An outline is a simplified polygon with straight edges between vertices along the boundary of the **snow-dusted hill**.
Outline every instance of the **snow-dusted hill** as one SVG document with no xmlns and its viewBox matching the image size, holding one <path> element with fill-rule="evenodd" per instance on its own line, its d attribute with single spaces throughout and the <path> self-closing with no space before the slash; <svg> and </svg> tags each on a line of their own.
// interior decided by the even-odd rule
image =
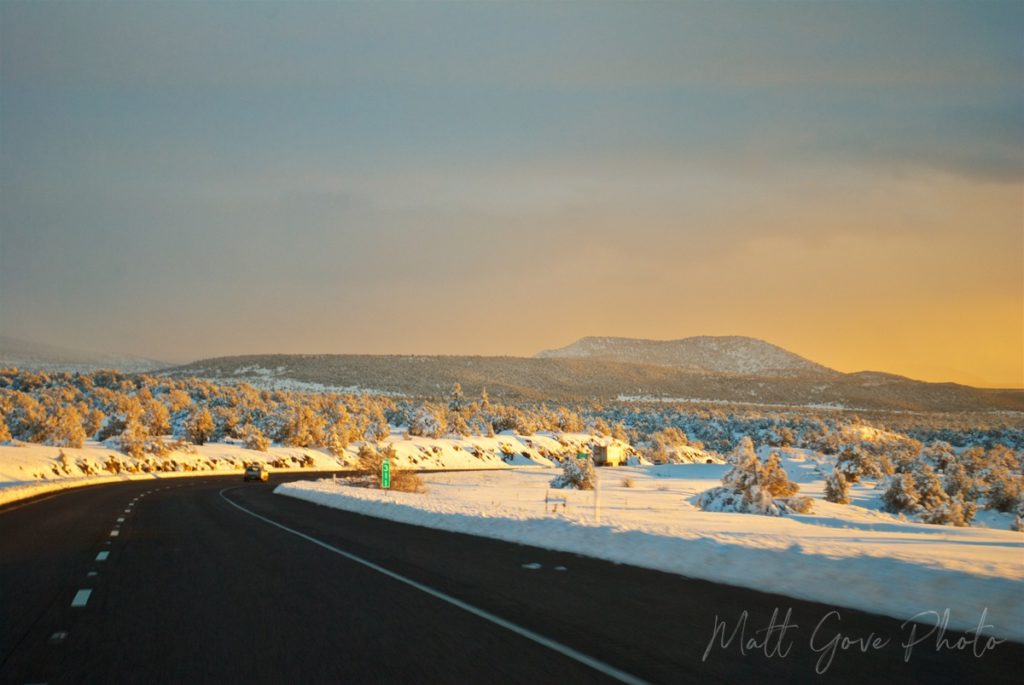
<svg viewBox="0 0 1024 685">
<path fill-rule="evenodd" d="M 837 375 L 835 371 L 762 340 L 740 336 L 699 336 L 682 339 L 665 341 L 614 337 L 584 337 L 565 347 L 540 352 L 536 356 L 540 358 L 583 358 L 630 363 L 673 367 L 698 372 L 725 373 L 751 375 L 801 375 L 810 374 Z"/>
<path fill-rule="evenodd" d="M 485 387 L 492 397 L 534 401 L 633 398 L 648 400 L 827 406 L 843 408 L 930 411 L 1024 410 L 1024 391 L 979 389 L 953 384 L 927 383 L 885 374 L 845 374 L 834 372 L 776 373 L 728 373 L 582 357 L 547 358 L 383 355 L 248 355 L 200 360 L 164 371 L 163 375 L 175 378 L 199 377 L 219 383 L 249 383 L 260 388 L 319 391 L 328 390 L 434 398 L 448 392 L 457 381 L 468 394 L 477 395 Z"/>
<path fill-rule="evenodd" d="M 0 335 L 0 368 L 11 367 L 35 371 L 58 372 L 56 371 L 85 372 L 102 369 L 115 369 L 130 373 L 148 372 L 169 366 L 166 362 L 130 355 L 105 354 L 66 347 L 49 345 Z"/>
</svg>

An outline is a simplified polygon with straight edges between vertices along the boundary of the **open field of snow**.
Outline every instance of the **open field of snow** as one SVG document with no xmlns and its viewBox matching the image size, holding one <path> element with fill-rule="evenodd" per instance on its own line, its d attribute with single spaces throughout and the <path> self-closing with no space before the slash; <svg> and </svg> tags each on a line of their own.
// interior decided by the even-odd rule
<svg viewBox="0 0 1024 685">
<path fill-rule="evenodd" d="M 718 484 L 728 465 L 696 464 L 608 468 L 598 469 L 599 491 L 551 490 L 548 482 L 561 471 L 554 468 L 424 475 L 426 494 L 391 492 L 347 486 L 341 479 L 283 484 L 275 492 L 332 507 L 409 523 L 550 548 L 907 619 L 921 611 L 950 609 L 950 627 L 971 631 L 986 607 L 992 634 L 1024 641 L 1024 535 L 1008 530 L 1011 515 L 982 511 L 974 527 L 960 528 L 912 523 L 880 511 L 879 492 L 869 483 L 852 487 L 853 505 L 837 505 L 820 500 L 824 486 L 815 455 L 786 449 L 783 462 L 790 477 L 801 485 L 801 494 L 816 497 L 811 514 L 777 517 L 701 511 L 693 503 L 697 494 Z"/>
</svg>

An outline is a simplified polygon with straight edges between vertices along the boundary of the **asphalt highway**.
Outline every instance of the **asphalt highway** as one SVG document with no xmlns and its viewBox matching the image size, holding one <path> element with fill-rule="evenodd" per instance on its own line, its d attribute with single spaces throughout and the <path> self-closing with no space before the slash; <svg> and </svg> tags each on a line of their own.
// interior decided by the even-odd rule
<svg viewBox="0 0 1024 685">
<path fill-rule="evenodd" d="M 311 474 L 278 474 L 268 483 L 243 483 L 240 477 L 171 478 L 86 487 L 0 508 L 0 683 L 528 683 L 655 682 L 675 683 L 912 682 L 930 683 L 1019 682 L 1024 665 L 1024 644 L 972 642 L 973 634 L 929 632 L 935 625 L 906 625 L 900 620 L 516 544 L 405 525 L 324 508 L 272 493 L 274 485 Z M 921 638 L 908 654 L 905 643 Z"/>
</svg>

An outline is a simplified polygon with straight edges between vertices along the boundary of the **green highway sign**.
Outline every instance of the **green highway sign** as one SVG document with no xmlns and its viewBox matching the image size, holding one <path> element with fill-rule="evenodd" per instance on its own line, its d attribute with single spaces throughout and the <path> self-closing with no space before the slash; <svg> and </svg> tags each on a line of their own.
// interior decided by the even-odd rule
<svg viewBox="0 0 1024 685">
<path fill-rule="evenodd" d="M 391 484 L 390 461 L 386 459 L 382 462 L 381 471 L 381 487 L 384 489 L 389 489 Z"/>
</svg>

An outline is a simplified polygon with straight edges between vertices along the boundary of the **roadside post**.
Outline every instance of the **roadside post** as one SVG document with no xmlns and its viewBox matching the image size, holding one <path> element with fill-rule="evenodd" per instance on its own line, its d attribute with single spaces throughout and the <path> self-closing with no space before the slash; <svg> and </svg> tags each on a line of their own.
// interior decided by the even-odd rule
<svg viewBox="0 0 1024 685">
<path fill-rule="evenodd" d="M 386 490 L 390 489 L 391 481 L 390 459 L 385 458 L 382 463 L 381 468 L 381 487 Z"/>
<path fill-rule="evenodd" d="M 600 479 L 596 468 L 594 468 L 594 515 L 595 523 L 600 525 Z M 590 456 L 584 453 L 579 453 L 576 459 L 585 459 Z"/>
<path fill-rule="evenodd" d="M 600 506 L 599 495 L 600 487 L 599 485 L 600 481 L 595 468 L 594 489 L 594 513 L 595 523 L 600 524 Z M 576 457 L 577 461 L 582 461 L 588 459 L 590 455 L 584 452 L 577 452 Z"/>
</svg>

